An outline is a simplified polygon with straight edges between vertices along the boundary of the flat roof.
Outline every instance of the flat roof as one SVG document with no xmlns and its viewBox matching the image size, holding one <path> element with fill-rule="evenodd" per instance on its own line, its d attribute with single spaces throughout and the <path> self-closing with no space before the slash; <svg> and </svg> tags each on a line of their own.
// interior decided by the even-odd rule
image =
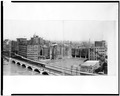
<svg viewBox="0 0 120 96">
<path fill-rule="evenodd" d="M 80 65 L 85 66 L 91 66 L 89 65 L 94 66 L 96 64 L 100 63 L 99 62 L 98 60 L 91 60 L 87 61 Z"/>
</svg>

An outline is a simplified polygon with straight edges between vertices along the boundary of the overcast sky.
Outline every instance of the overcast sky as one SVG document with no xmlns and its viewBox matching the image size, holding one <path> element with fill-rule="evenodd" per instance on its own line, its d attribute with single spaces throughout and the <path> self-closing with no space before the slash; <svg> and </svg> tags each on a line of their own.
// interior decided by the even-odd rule
<svg viewBox="0 0 120 96">
<path fill-rule="evenodd" d="M 35 34 L 39 36 L 45 38 L 43 39 L 54 40 L 64 40 L 81 41 L 89 41 L 89 38 L 91 41 L 98 40 L 106 40 L 110 33 L 114 32 L 115 30 L 115 22 L 109 21 L 60 21 L 38 21 L 31 21 L 23 20 L 25 21 L 19 20 L 8 20 L 10 21 L 5 21 L 4 32 L 4 38 L 12 39 L 15 40 L 17 38 L 21 37 L 25 37 L 29 39 L 31 37 Z"/>
<path fill-rule="evenodd" d="M 30 4 L 32 3 L 26 4 L 15 4 L 5 3 L 4 6 L 4 38 L 12 39 L 14 40 L 17 38 L 21 37 L 25 37 L 29 39 L 35 34 L 46 39 L 51 40 L 63 40 L 82 41 L 87 41 L 90 39 L 91 41 L 98 40 L 107 40 L 108 36 L 110 36 L 111 33 L 115 32 L 117 16 L 114 14 L 117 14 L 116 8 L 116 4 L 110 3 L 103 4 L 101 3 L 74 3 L 62 4 L 64 3 L 40 3 Z"/>
</svg>

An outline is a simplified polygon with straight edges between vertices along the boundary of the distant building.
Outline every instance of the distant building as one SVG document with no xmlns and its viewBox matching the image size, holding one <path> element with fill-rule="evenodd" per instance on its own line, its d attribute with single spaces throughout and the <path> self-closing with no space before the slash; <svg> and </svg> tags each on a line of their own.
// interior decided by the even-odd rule
<svg viewBox="0 0 120 96">
<path fill-rule="evenodd" d="M 72 48 L 72 57 L 78 57 L 82 58 L 80 57 L 84 58 L 88 58 L 90 60 L 98 60 L 99 58 L 99 57 L 98 53 L 102 55 L 106 56 L 107 52 L 106 42 L 103 40 L 101 41 L 95 41 L 94 45 L 89 47 L 84 47 L 76 46 Z"/>
<path fill-rule="evenodd" d="M 97 52 L 102 55 L 105 56 L 107 55 L 107 51 L 106 42 L 104 41 L 95 41 L 95 46 L 93 46 L 93 47 L 89 49 L 89 60 L 98 60 L 99 58 L 99 54 L 98 56 Z"/>
<path fill-rule="evenodd" d="M 98 60 L 99 59 L 99 55 L 95 52 L 97 52 L 102 55 L 105 56 L 106 56 L 107 52 L 107 49 L 104 47 L 96 47 L 89 49 L 89 60 Z"/>
<path fill-rule="evenodd" d="M 101 41 L 95 41 L 95 47 L 105 47 L 106 46 L 106 42 L 103 40 Z"/>
<path fill-rule="evenodd" d="M 88 58 L 89 50 L 89 48 L 82 47 L 78 47 L 76 48 L 72 48 L 72 57 L 87 58 Z"/>
<path fill-rule="evenodd" d="M 18 48 L 18 54 L 24 57 L 27 57 L 27 39 L 25 38 L 17 38 Z"/>
<path fill-rule="evenodd" d="M 71 57 L 71 49 L 68 45 L 64 44 L 52 44 L 51 49 L 51 53 L 50 51 L 51 55 L 51 58 L 54 59 L 61 59 L 67 57 Z"/>
<path fill-rule="evenodd" d="M 3 50 L 8 51 L 12 50 L 11 49 L 11 41 L 9 39 L 5 39 L 3 42 Z"/>
<path fill-rule="evenodd" d="M 2 50 L 4 55 L 9 56 L 10 56 L 11 48 L 11 41 L 9 39 L 5 39 L 3 42 L 3 50 Z"/>
</svg>

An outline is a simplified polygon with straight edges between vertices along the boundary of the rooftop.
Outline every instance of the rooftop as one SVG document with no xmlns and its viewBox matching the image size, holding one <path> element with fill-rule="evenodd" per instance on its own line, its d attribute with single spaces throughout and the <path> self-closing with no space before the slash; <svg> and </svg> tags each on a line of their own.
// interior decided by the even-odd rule
<svg viewBox="0 0 120 96">
<path fill-rule="evenodd" d="M 94 65 L 99 63 L 99 61 L 97 60 L 91 60 L 87 61 L 80 65 L 85 66 L 94 66 Z"/>
</svg>

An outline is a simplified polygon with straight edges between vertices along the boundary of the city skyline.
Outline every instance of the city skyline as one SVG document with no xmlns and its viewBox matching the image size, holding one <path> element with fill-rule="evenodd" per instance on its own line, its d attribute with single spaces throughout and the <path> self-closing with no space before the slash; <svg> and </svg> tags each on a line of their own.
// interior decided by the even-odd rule
<svg viewBox="0 0 120 96">
<path fill-rule="evenodd" d="M 32 37 L 33 39 L 34 36 L 38 36 L 38 38 L 42 38 L 41 39 L 50 43 L 50 42 L 53 43 L 59 43 L 57 44 L 63 43 L 67 43 L 80 44 L 80 45 L 84 43 L 85 43 L 89 44 L 87 43 L 94 44 L 94 42 L 99 41 L 105 41 L 107 45 L 107 43 L 106 40 L 102 39 L 100 40 L 90 41 L 90 39 L 86 41 L 81 40 L 83 41 L 77 41 L 63 40 L 50 40 L 43 38 L 45 37 L 40 37 L 40 36 L 36 34 L 32 34 L 34 35 L 30 36 L 30 38 L 26 38 L 24 35 L 24 37 L 20 37 L 13 39 L 4 38 L 3 41 L 4 43 L 5 40 L 12 41 L 16 41 L 17 43 L 17 39 L 22 39 L 23 38 L 27 40 L 28 41 L 30 41 Z"/>
</svg>

